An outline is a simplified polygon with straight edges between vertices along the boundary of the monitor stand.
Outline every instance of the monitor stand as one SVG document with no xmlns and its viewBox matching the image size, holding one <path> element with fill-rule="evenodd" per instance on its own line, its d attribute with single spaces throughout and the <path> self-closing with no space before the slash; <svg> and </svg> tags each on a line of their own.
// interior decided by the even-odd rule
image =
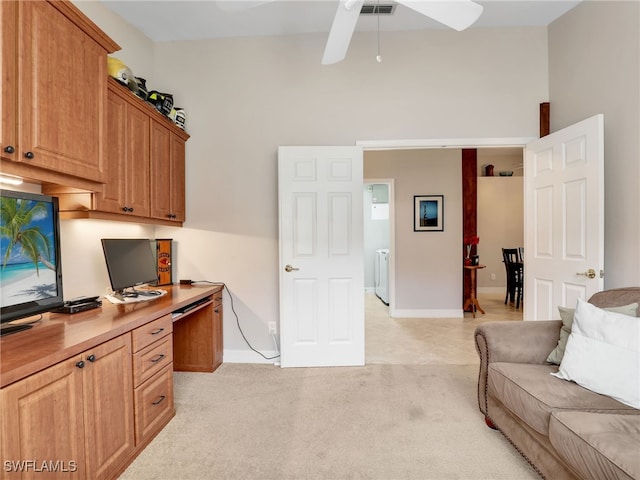
<svg viewBox="0 0 640 480">
<path fill-rule="evenodd" d="M 120 290 L 113 293 L 112 296 L 117 299 L 123 302 L 124 302 L 129 298 L 138 298 L 138 292 L 134 290 L 130 291 Z"/>
</svg>

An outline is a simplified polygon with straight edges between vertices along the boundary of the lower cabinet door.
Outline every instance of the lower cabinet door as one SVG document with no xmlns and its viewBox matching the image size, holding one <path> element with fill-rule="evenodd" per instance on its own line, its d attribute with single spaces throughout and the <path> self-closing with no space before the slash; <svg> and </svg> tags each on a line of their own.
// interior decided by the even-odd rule
<svg viewBox="0 0 640 480">
<path fill-rule="evenodd" d="M 75 365 L 80 361 L 80 357 L 74 357 L 46 369 L 0 390 L 1 439 L 2 469 L 2 478 L 53 478 L 84 479 L 90 477 L 85 469 L 84 422 L 83 411 L 82 370 Z"/>
<path fill-rule="evenodd" d="M 85 414 L 85 446 L 88 478 L 100 480 L 112 477 L 123 464 L 134 449 L 134 417 L 131 342 L 131 335 L 125 334 L 87 351 L 82 355 L 86 365 L 82 370 L 84 374 Z"/>
</svg>

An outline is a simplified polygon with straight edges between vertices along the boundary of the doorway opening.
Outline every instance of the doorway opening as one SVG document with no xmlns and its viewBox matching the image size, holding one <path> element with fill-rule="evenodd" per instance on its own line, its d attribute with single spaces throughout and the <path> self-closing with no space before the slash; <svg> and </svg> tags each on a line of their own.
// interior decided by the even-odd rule
<svg viewBox="0 0 640 480">
<path fill-rule="evenodd" d="M 365 281 L 365 293 L 372 294 L 386 306 L 390 306 L 392 296 L 390 291 L 392 268 L 390 268 L 392 254 L 393 210 L 393 179 L 373 179 L 365 180 L 363 192 L 363 217 Z"/>
</svg>

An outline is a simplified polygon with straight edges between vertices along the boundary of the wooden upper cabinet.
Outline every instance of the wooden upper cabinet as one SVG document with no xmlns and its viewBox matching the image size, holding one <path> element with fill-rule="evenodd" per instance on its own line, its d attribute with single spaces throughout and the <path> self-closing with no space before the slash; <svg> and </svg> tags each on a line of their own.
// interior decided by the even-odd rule
<svg viewBox="0 0 640 480">
<path fill-rule="evenodd" d="M 173 220 L 184 222 L 186 218 L 185 191 L 185 184 L 186 180 L 185 175 L 185 164 L 186 158 L 185 150 L 186 144 L 185 140 L 177 135 L 172 133 L 171 138 L 171 199 L 172 203 L 171 207 L 171 211 L 174 216 Z"/>
<path fill-rule="evenodd" d="M 1 40 L 1 83 L 2 92 L 0 98 L 0 158 L 10 160 L 17 158 L 18 140 L 17 103 L 17 50 L 16 46 L 17 30 L 17 3 L 12 1 L 0 1 L 0 8 Z"/>
<path fill-rule="evenodd" d="M 158 122 L 152 122 L 151 127 L 151 217 L 169 220 L 182 223 L 185 219 L 185 137 L 171 130 Z"/>
<path fill-rule="evenodd" d="M 103 192 L 96 194 L 95 208 L 100 211 L 124 214 L 145 216 L 149 216 L 149 130 L 150 120 L 148 114 L 130 102 L 130 93 L 114 82 L 110 82 L 107 101 L 107 130 L 106 177 Z"/>
<path fill-rule="evenodd" d="M 94 193 L 81 193 L 50 187 L 43 188 L 43 192 L 59 196 L 62 218 L 96 218 L 168 225 L 181 225 L 185 218 L 185 145 L 189 135 L 175 125 L 153 107 L 136 96 L 128 89 L 110 77 L 107 81 L 107 111 L 105 175 L 102 191 Z"/>
<path fill-rule="evenodd" d="M 117 50 L 118 46 L 68 1 L 3 2 L 1 8 L 3 34 L 2 136 L 3 158 L 41 169 L 101 183 L 105 177 L 107 53 Z M 13 151 L 10 155 L 6 150 L 10 140 Z M 38 180 L 38 173 L 29 176 Z"/>
</svg>

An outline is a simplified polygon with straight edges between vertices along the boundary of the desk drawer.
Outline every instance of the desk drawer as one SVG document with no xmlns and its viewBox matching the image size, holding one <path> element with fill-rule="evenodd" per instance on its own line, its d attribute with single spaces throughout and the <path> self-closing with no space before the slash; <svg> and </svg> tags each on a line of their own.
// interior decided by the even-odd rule
<svg viewBox="0 0 640 480">
<path fill-rule="evenodd" d="M 172 332 L 172 319 L 171 314 L 168 314 L 155 320 L 132 331 L 132 351 L 136 352 L 165 336 Z"/>
<path fill-rule="evenodd" d="M 163 339 L 146 347 L 133 355 L 133 381 L 135 387 L 144 382 L 173 361 L 173 357 L 172 336 L 165 336 Z"/>
<path fill-rule="evenodd" d="M 170 364 L 162 370 L 134 390 L 135 412 L 135 433 L 136 445 L 141 443 L 164 426 L 175 413 L 173 390 L 173 376 L 172 365 Z"/>
</svg>

